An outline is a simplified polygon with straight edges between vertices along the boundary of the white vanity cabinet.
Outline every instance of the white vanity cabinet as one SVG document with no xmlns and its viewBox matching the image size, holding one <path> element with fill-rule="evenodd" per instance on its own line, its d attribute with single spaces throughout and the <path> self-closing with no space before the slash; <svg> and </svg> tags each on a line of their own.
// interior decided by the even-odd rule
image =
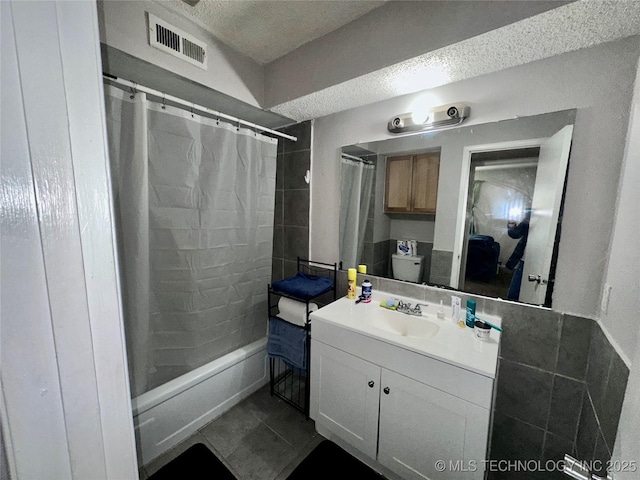
<svg viewBox="0 0 640 480">
<path fill-rule="evenodd" d="M 310 416 L 315 421 L 318 432 L 329 438 L 337 437 L 401 477 L 408 479 L 482 479 L 485 475 L 482 461 L 486 458 L 493 385 L 493 379 L 337 326 L 317 319 L 313 325 L 311 356 L 311 397 Z M 436 463 L 439 459 L 447 463 L 445 471 L 438 471 Z M 459 466 L 457 470 L 450 468 L 450 463 Z"/>
</svg>

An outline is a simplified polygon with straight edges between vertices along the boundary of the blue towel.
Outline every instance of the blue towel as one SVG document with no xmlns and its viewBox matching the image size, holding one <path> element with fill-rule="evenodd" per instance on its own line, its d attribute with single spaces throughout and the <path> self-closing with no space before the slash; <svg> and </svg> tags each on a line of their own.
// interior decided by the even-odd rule
<svg viewBox="0 0 640 480">
<path fill-rule="evenodd" d="M 267 352 L 269 356 L 280 358 L 291 365 L 300 369 L 305 370 L 306 366 L 307 353 L 306 348 L 307 345 L 306 340 L 307 331 L 303 328 L 289 323 L 276 317 L 271 317 L 269 323 L 269 332 L 267 346 Z"/>
<path fill-rule="evenodd" d="M 286 278 L 282 280 L 273 283 L 272 289 L 283 292 L 302 299 L 309 299 L 326 292 L 333 287 L 333 279 L 329 277 L 309 275 L 299 271 L 295 276 Z"/>
</svg>

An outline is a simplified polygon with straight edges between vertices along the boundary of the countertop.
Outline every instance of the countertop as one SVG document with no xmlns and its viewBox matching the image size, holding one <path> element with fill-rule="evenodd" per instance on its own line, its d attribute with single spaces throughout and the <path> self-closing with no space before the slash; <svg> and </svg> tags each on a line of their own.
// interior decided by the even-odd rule
<svg viewBox="0 0 640 480">
<path fill-rule="evenodd" d="M 438 319 L 436 315 L 439 305 L 410 298 L 378 291 L 373 293 L 371 303 L 357 303 L 344 297 L 310 314 L 312 323 L 319 320 L 335 324 L 344 328 L 450 364 L 495 379 L 499 352 L 500 332 L 492 328 L 488 341 L 482 341 L 476 338 L 472 328 L 460 328 L 451 318 L 451 305 L 444 305 L 445 319 Z M 414 305 L 418 303 L 429 305 L 422 308 L 423 316 L 414 318 L 437 325 L 439 329 L 431 338 L 419 338 L 401 335 L 374 327 L 367 319 L 376 309 L 385 310 L 379 303 L 392 298 L 399 299 Z M 477 312 L 478 317 L 501 327 L 501 318 Z M 463 320 L 466 312 L 465 305 L 462 305 L 461 312 Z M 408 314 L 389 311 L 394 315 L 405 316 Z"/>
</svg>

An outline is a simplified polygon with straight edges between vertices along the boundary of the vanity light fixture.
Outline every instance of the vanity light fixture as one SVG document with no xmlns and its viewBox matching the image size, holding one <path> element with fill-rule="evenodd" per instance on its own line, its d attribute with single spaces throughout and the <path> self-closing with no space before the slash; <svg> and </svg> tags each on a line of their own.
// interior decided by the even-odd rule
<svg viewBox="0 0 640 480">
<path fill-rule="evenodd" d="M 415 116 L 412 112 L 394 116 L 389 122 L 387 126 L 389 132 L 397 134 L 402 133 L 432 130 L 462 123 L 470 114 L 470 108 L 467 104 L 458 103 L 456 104 L 450 104 L 434 108 L 426 112 L 426 117 L 423 121 L 419 123 L 415 121 Z"/>
</svg>

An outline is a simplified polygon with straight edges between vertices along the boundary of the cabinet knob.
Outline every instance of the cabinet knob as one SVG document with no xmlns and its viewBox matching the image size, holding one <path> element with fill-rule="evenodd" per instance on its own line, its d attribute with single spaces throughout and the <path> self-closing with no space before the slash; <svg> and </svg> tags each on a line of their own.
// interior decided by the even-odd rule
<svg viewBox="0 0 640 480">
<path fill-rule="evenodd" d="M 369 387 L 372 388 L 373 388 L 375 384 L 374 381 L 369 381 L 368 384 Z"/>
<path fill-rule="evenodd" d="M 383 390 L 385 394 L 389 394 L 390 390 L 389 387 L 385 387 Z"/>
</svg>

